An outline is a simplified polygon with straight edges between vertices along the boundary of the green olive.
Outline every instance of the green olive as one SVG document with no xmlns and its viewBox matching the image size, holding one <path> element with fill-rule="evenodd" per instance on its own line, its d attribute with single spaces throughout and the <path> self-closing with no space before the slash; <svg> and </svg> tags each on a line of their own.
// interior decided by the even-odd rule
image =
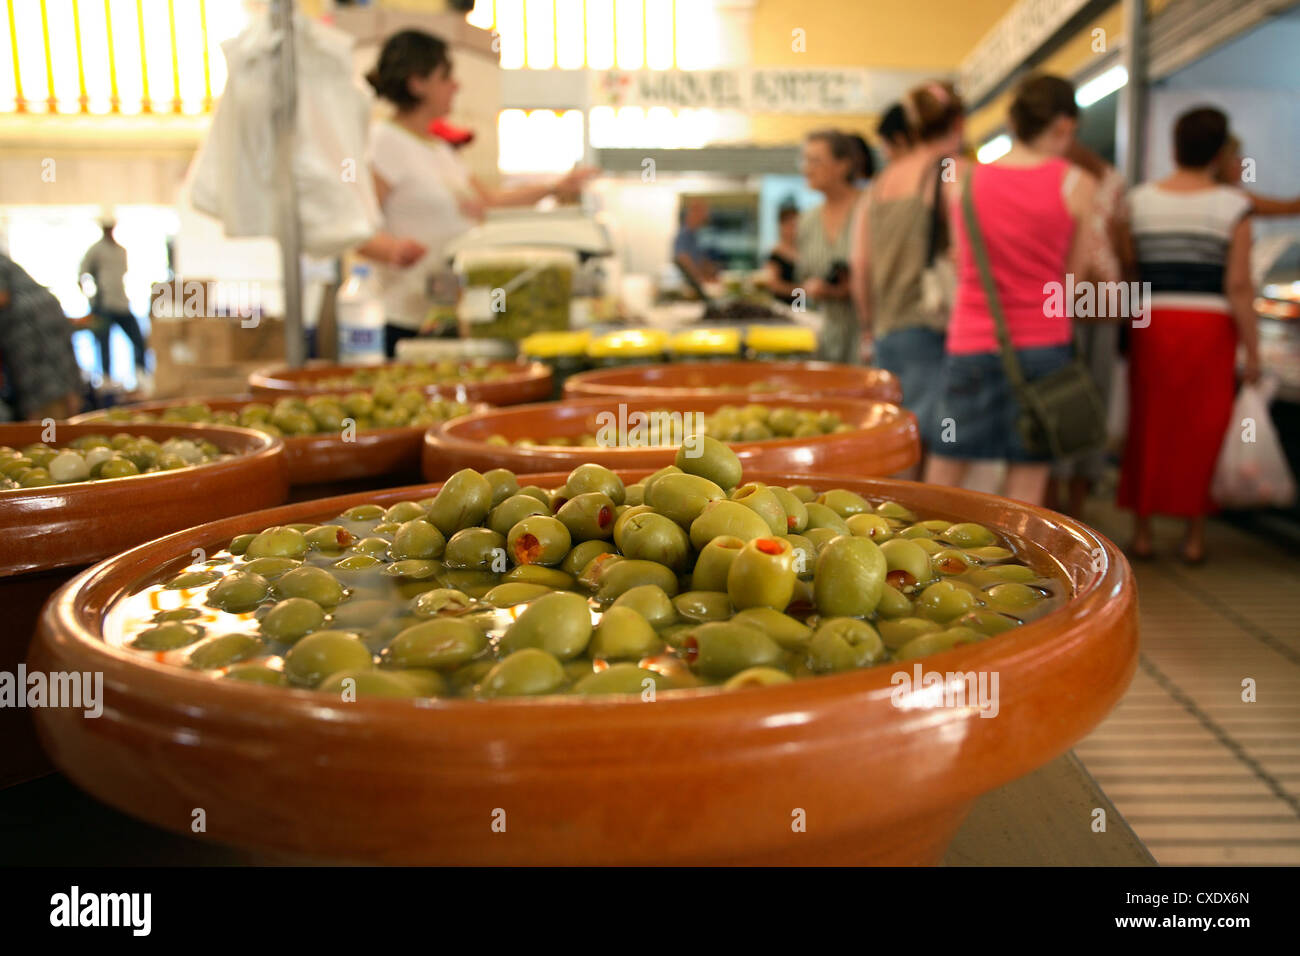
<svg viewBox="0 0 1300 956">
<path fill-rule="evenodd" d="M 721 535 L 711 539 L 699 554 L 691 578 L 692 588 L 698 591 L 726 591 L 729 571 L 737 556 L 745 546 L 746 542 L 737 536 Z M 792 548 L 792 569 L 794 552 Z"/>
<path fill-rule="evenodd" d="M 298 597 L 306 598 L 315 602 L 323 607 L 332 608 L 343 601 L 345 594 L 342 584 L 329 572 L 322 568 L 311 566 L 303 566 L 285 574 L 276 582 L 275 589 L 281 598 Z"/>
<path fill-rule="evenodd" d="M 865 617 L 873 612 L 880 601 L 887 571 L 886 557 L 871 539 L 845 535 L 831 540 L 819 551 L 814 578 L 814 591 L 816 606 L 820 613 L 829 617 Z"/>
<path fill-rule="evenodd" d="M 400 609 L 387 600 L 379 599 L 356 600 L 352 599 L 334 609 L 331 615 L 330 622 L 332 628 L 343 629 L 352 629 L 369 628 L 396 614 Z M 262 628 L 265 629 L 265 617 Z M 304 599 L 289 599 L 295 601 Z"/>
<path fill-rule="evenodd" d="M 582 542 L 613 537 L 614 531 L 615 505 L 611 498 L 602 492 L 590 492 L 575 496 L 565 503 L 557 512 L 555 517 L 568 529 L 573 542 Z"/>
<path fill-rule="evenodd" d="M 657 585 L 671 597 L 678 593 L 678 583 L 676 575 L 666 566 L 651 561 L 623 559 L 606 565 L 599 577 L 597 599 L 603 604 L 612 602 L 631 588 L 648 584 Z"/>
<path fill-rule="evenodd" d="M 612 553 L 615 549 L 611 542 L 603 540 L 589 540 L 575 544 L 560 566 L 560 570 L 576 579 L 591 560 L 599 554 Z"/>
<path fill-rule="evenodd" d="M 645 694 L 662 689 L 669 689 L 672 685 L 667 678 L 655 671 L 640 667 L 633 663 L 618 663 L 601 672 L 588 674 L 576 682 L 572 692 L 585 695 L 602 694 Z"/>
<path fill-rule="evenodd" d="M 424 519 L 427 515 L 426 509 L 416 502 L 407 500 L 395 503 L 386 510 L 383 516 L 384 521 L 400 525 L 415 519 Z"/>
<path fill-rule="evenodd" d="M 990 605 L 999 610 L 1018 614 L 1038 604 L 1045 597 L 1041 592 L 1022 583 L 1014 582 L 1008 582 L 996 585 L 988 590 L 987 594 Z"/>
<path fill-rule="evenodd" d="M 260 664 L 246 664 L 230 668 L 223 678 L 272 686 L 284 686 L 287 682 L 285 675 L 282 671 Z"/>
<path fill-rule="evenodd" d="M 786 510 L 772 489 L 762 483 L 750 483 L 737 488 L 731 499 L 757 513 L 766 523 L 771 535 L 786 535 L 790 530 Z"/>
<path fill-rule="evenodd" d="M 945 540 L 960 548 L 971 548 L 992 546 L 998 543 L 996 535 L 990 530 L 979 524 L 966 522 L 953 524 L 948 527 L 942 534 Z"/>
<path fill-rule="evenodd" d="M 337 672 L 322 680 L 315 688 L 318 692 L 336 695 L 347 703 L 362 697 L 403 698 L 421 696 L 415 682 L 402 676 L 400 671 L 385 671 L 362 668 Z"/>
<path fill-rule="evenodd" d="M 756 628 L 764 632 L 786 651 L 801 651 L 806 648 L 813 634 L 813 629 L 795 618 L 769 607 L 752 607 L 739 612 L 732 617 L 732 622 Z"/>
<path fill-rule="evenodd" d="M 731 622 L 713 622 L 696 627 L 684 643 L 688 663 L 703 676 L 715 679 L 725 679 L 750 667 L 763 666 L 777 667 L 784 656 L 780 647 L 770 636 L 755 628 Z"/>
<path fill-rule="evenodd" d="M 723 687 L 728 690 L 736 690 L 760 687 L 789 682 L 793 680 L 789 673 L 773 667 L 759 666 L 749 668 L 733 675 L 724 682 Z"/>
<path fill-rule="evenodd" d="M 187 571 L 179 574 L 170 579 L 165 586 L 168 589 L 176 590 L 187 589 L 196 589 L 220 580 L 222 576 L 220 573 L 212 571 Z"/>
<path fill-rule="evenodd" d="M 855 493 L 844 489 L 833 489 L 819 496 L 818 503 L 828 508 L 842 518 L 846 519 L 853 515 L 874 513 L 872 507 L 868 501 Z"/>
<path fill-rule="evenodd" d="M 846 519 L 846 524 L 851 534 L 858 536 L 870 538 L 880 544 L 892 538 L 894 534 L 893 529 L 888 519 L 875 514 L 855 514 Z"/>
<path fill-rule="evenodd" d="M 348 547 L 356 542 L 356 536 L 341 525 L 333 524 L 316 527 L 304 534 L 310 549 L 329 552 L 336 552 Z"/>
<path fill-rule="evenodd" d="M 686 532 L 676 523 L 661 515 L 650 513 L 636 514 L 620 526 L 620 530 L 615 536 L 616 545 L 625 557 L 631 560 L 643 560 L 657 562 L 675 570 L 683 570 L 691 553 L 691 544 Z"/>
<path fill-rule="evenodd" d="M 508 582 L 496 586 L 484 596 L 484 602 L 497 607 L 507 607 L 525 603 L 547 594 L 552 593 L 552 589 L 544 585 L 518 582 Z"/>
<path fill-rule="evenodd" d="M 139 650 L 152 651 L 165 651 L 183 647 L 196 642 L 205 635 L 205 628 L 199 624 L 172 621 L 159 624 L 139 632 L 131 642 L 131 646 Z"/>
<path fill-rule="evenodd" d="M 667 474 L 657 481 L 647 490 L 646 501 L 658 513 L 687 528 L 702 513 L 708 502 L 725 497 L 723 489 L 715 483 L 705 478 L 688 474 Z"/>
<path fill-rule="evenodd" d="M 459 590 L 447 588 L 438 588 L 419 594 L 412 603 L 412 612 L 419 618 L 429 618 L 441 615 L 458 615 L 470 609 L 474 602 L 470 596 Z"/>
<path fill-rule="evenodd" d="M 913 639 L 926 633 L 936 633 L 942 629 L 941 625 L 931 620 L 917 617 L 903 617 L 893 620 L 878 622 L 878 631 L 886 647 L 892 651 L 897 651 Z"/>
<path fill-rule="evenodd" d="M 832 617 L 822 621 L 809 642 L 807 652 L 807 666 L 815 673 L 839 672 L 868 666 L 884 659 L 887 652 L 881 637 L 870 624 L 854 618 Z"/>
<path fill-rule="evenodd" d="M 672 600 L 661 587 L 652 584 L 634 587 L 626 591 L 614 601 L 609 610 L 616 608 L 626 608 L 638 613 L 656 629 L 677 623 L 678 619 L 677 612 Z"/>
<path fill-rule="evenodd" d="M 496 663 L 486 674 L 478 686 L 478 695 L 489 698 L 511 696 L 544 694 L 556 691 L 564 684 L 566 677 L 564 669 L 559 660 L 540 648 L 526 647 L 508 655 Z"/>
<path fill-rule="evenodd" d="M 269 610 L 260 622 L 261 633 L 269 639 L 285 643 L 293 643 L 307 634 L 320 628 L 324 622 L 325 614 L 320 605 L 314 601 L 301 597 L 294 597 L 280 601 Z"/>
<path fill-rule="evenodd" d="M 439 617 L 420 622 L 404 629 L 395 636 L 384 652 L 384 663 L 389 666 L 443 669 L 458 666 L 472 660 L 488 647 L 488 639 L 482 629 L 472 622 L 453 617 Z"/>
<path fill-rule="evenodd" d="M 227 574 L 208 591 L 206 601 L 208 605 L 233 613 L 242 613 L 253 609 L 269 595 L 271 587 L 270 581 L 260 575 L 244 571 L 233 571 Z"/>
<path fill-rule="evenodd" d="M 805 505 L 809 516 L 805 531 L 806 536 L 812 537 L 807 533 L 815 529 L 830 529 L 841 535 L 852 534 L 844 518 L 832 509 L 821 503 L 812 502 Z"/>
<path fill-rule="evenodd" d="M 501 651 L 509 653 L 525 648 L 540 648 L 561 660 L 568 660 L 582 653 L 591 639 L 593 628 L 591 610 L 585 597 L 572 592 L 554 592 L 533 600 L 510 626 L 501 640 Z"/>
<path fill-rule="evenodd" d="M 709 436 L 695 435 L 688 438 L 679 449 L 674 464 L 685 473 L 703 478 L 722 488 L 736 487 L 741 481 L 743 468 L 740 459 L 728 445 Z"/>
<path fill-rule="evenodd" d="M 248 561 L 241 566 L 242 570 L 259 575 L 270 581 L 275 581 L 289 571 L 302 566 L 302 561 L 287 558 L 265 557 Z"/>
<path fill-rule="evenodd" d="M 625 499 L 625 488 L 621 479 L 610 469 L 594 464 L 585 464 L 577 467 L 568 476 L 565 487 L 569 498 L 589 493 L 602 493 L 609 497 L 616 505 L 623 504 Z"/>
<path fill-rule="evenodd" d="M 207 670 L 219 669 L 254 656 L 266 649 L 264 643 L 255 636 L 241 633 L 228 633 L 205 641 L 192 649 L 187 662 L 188 666 L 198 669 Z"/>
<path fill-rule="evenodd" d="M 663 642 L 649 621 L 629 606 L 613 606 L 606 611 L 591 638 L 588 653 L 593 658 L 613 660 L 637 660 L 658 653 L 663 647 Z"/>
<path fill-rule="evenodd" d="M 919 596 L 916 602 L 917 615 L 945 624 L 954 620 L 977 606 L 978 600 L 975 595 L 950 580 L 943 580 L 930 585 Z"/>
<path fill-rule="evenodd" d="M 701 590 L 684 592 L 672 599 L 676 613 L 684 620 L 699 623 L 731 619 L 733 613 L 730 600 L 725 592 Z"/>
<path fill-rule="evenodd" d="M 389 553 L 394 560 L 409 559 L 433 560 L 443 556 L 447 542 L 441 532 L 428 521 L 421 518 L 415 518 L 402 523 L 395 533 Z"/>
<path fill-rule="evenodd" d="M 326 677 L 340 671 L 369 668 L 373 662 L 371 652 L 354 633 L 335 630 L 317 631 L 300 639 L 284 656 L 285 673 L 290 682 L 299 686 L 314 687 Z"/>
<path fill-rule="evenodd" d="M 494 508 L 510 497 L 519 493 L 519 485 L 515 475 L 506 469 L 497 468 L 483 473 L 483 477 L 489 484 L 492 491 L 491 506 Z"/>
<path fill-rule="evenodd" d="M 788 606 L 793 596 L 796 580 L 793 562 L 793 548 L 786 539 L 765 536 L 747 542 L 732 562 L 727 574 L 727 594 L 737 610 L 755 607 L 768 607 L 783 611 Z"/>
<path fill-rule="evenodd" d="M 493 488 L 482 475 L 471 469 L 462 469 L 448 478 L 436 496 L 429 510 L 429 518 L 442 535 L 448 538 L 456 532 L 480 524 L 487 515 L 493 499 Z"/>
<path fill-rule="evenodd" d="M 471 527 L 455 532 L 446 543 L 443 558 L 447 567 L 458 569 L 474 569 L 487 571 L 504 572 L 508 566 L 506 538 L 494 531 L 481 527 Z"/>
<path fill-rule="evenodd" d="M 303 558 L 309 547 L 305 534 L 295 529 L 286 527 L 272 527 L 256 535 L 248 545 L 244 555 L 248 558 L 272 557 Z"/>
<path fill-rule="evenodd" d="M 572 545 L 572 539 L 568 529 L 559 519 L 549 516 L 535 516 L 524 519 L 511 528 L 506 541 L 507 552 L 515 564 L 558 565 L 568 553 Z"/>
<path fill-rule="evenodd" d="M 746 541 L 772 534 L 770 527 L 761 515 L 739 502 L 728 499 L 720 499 L 709 503 L 690 526 L 690 540 L 695 548 L 702 551 L 710 541 L 719 536 L 731 536 Z"/>
<path fill-rule="evenodd" d="M 515 524 L 527 517 L 538 515 L 550 515 L 550 508 L 534 496 L 520 493 L 512 496 L 494 507 L 487 520 L 487 527 L 504 537 Z"/>
</svg>

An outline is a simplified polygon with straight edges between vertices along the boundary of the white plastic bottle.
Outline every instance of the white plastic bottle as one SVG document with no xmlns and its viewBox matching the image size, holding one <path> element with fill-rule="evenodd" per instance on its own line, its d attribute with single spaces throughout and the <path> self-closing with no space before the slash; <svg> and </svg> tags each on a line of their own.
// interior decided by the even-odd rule
<svg viewBox="0 0 1300 956">
<path fill-rule="evenodd" d="M 338 292 L 336 309 L 338 344 L 338 360 L 340 364 L 355 365 L 368 365 L 381 364 L 385 361 L 384 344 L 384 330 L 385 322 L 383 301 L 368 265 L 358 264 L 353 266 L 349 277 Z"/>
</svg>

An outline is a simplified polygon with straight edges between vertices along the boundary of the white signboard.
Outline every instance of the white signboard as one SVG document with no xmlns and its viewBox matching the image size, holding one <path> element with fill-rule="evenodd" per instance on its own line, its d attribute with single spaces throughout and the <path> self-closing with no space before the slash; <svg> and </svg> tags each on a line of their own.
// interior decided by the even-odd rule
<svg viewBox="0 0 1300 956">
<path fill-rule="evenodd" d="M 683 109 L 688 108 L 800 114 L 844 114 L 872 112 L 880 107 L 879 96 L 873 96 L 869 70 L 854 68 L 738 68 L 714 70 L 618 71 L 592 71 L 591 106 L 597 106 Z"/>
<path fill-rule="evenodd" d="M 1020 0 L 993 28 L 961 64 L 960 92 L 968 105 L 979 100 L 1036 51 L 1091 0 Z"/>
</svg>

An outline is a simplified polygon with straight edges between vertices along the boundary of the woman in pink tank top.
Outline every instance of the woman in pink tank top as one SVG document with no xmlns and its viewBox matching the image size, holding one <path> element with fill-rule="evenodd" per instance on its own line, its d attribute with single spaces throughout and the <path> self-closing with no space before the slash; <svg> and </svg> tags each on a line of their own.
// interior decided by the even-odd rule
<svg viewBox="0 0 1300 956">
<path fill-rule="evenodd" d="M 1055 76 L 1032 76 L 1020 85 L 1008 115 L 1014 136 L 1013 149 L 993 164 L 974 166 L 970 181 L 976 215 L 1012 342 L 1026 379 L 1031 381 L 1062 369 L 1072 358 L 1071 322 L 1064 302 L 1071 289 L 1066 274 L 1080 277 L 1089 251 L 1083 233 L 1075 225 L 1090 213 L 1096 180 L 1063 157 L 1074 137 L 1078 111 L 1071 84 Z M 948 188 L 957 284 L 937 405 L 926 439 L 934 451 L 926 472 L 926 482 L 960 486 L 972 461 L 1005 460 L 1009 464 L 1005 493 L 1010 497 L 1041 505 L 1049 476 L 1050 462 L 1032 456 L 1021 442 L 1016 425 L 1020 409 L 1004 370 L 994 323 L 966 233 L 961 192 L 968 166 L 959 165 Z"/>
</svg>

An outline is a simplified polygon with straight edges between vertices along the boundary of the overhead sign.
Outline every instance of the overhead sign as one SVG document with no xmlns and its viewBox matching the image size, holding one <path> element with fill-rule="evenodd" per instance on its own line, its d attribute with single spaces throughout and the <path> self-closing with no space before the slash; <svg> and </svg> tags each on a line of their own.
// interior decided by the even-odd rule
<svg viewBox="0 0 1300 956">
<path fill-rule="evenodd" d="M 976 103 L 1036 52 L 1073 17 L 1094 0 L 1020 0 L 988 33 L 962 63 L 960 74 L 960 91 L 968 105 Z"/>
<path fill-rule="evenodd" d="M 592 71 L 591 106 L 688 109 L 740 110 L 750 112 L 837 114 L 872 112 L 880 107 L 879 94 L 874 95 L 869 70 L 856 68 L 740 68 L 712 70 L 688 70 Z"/>
</svg>

